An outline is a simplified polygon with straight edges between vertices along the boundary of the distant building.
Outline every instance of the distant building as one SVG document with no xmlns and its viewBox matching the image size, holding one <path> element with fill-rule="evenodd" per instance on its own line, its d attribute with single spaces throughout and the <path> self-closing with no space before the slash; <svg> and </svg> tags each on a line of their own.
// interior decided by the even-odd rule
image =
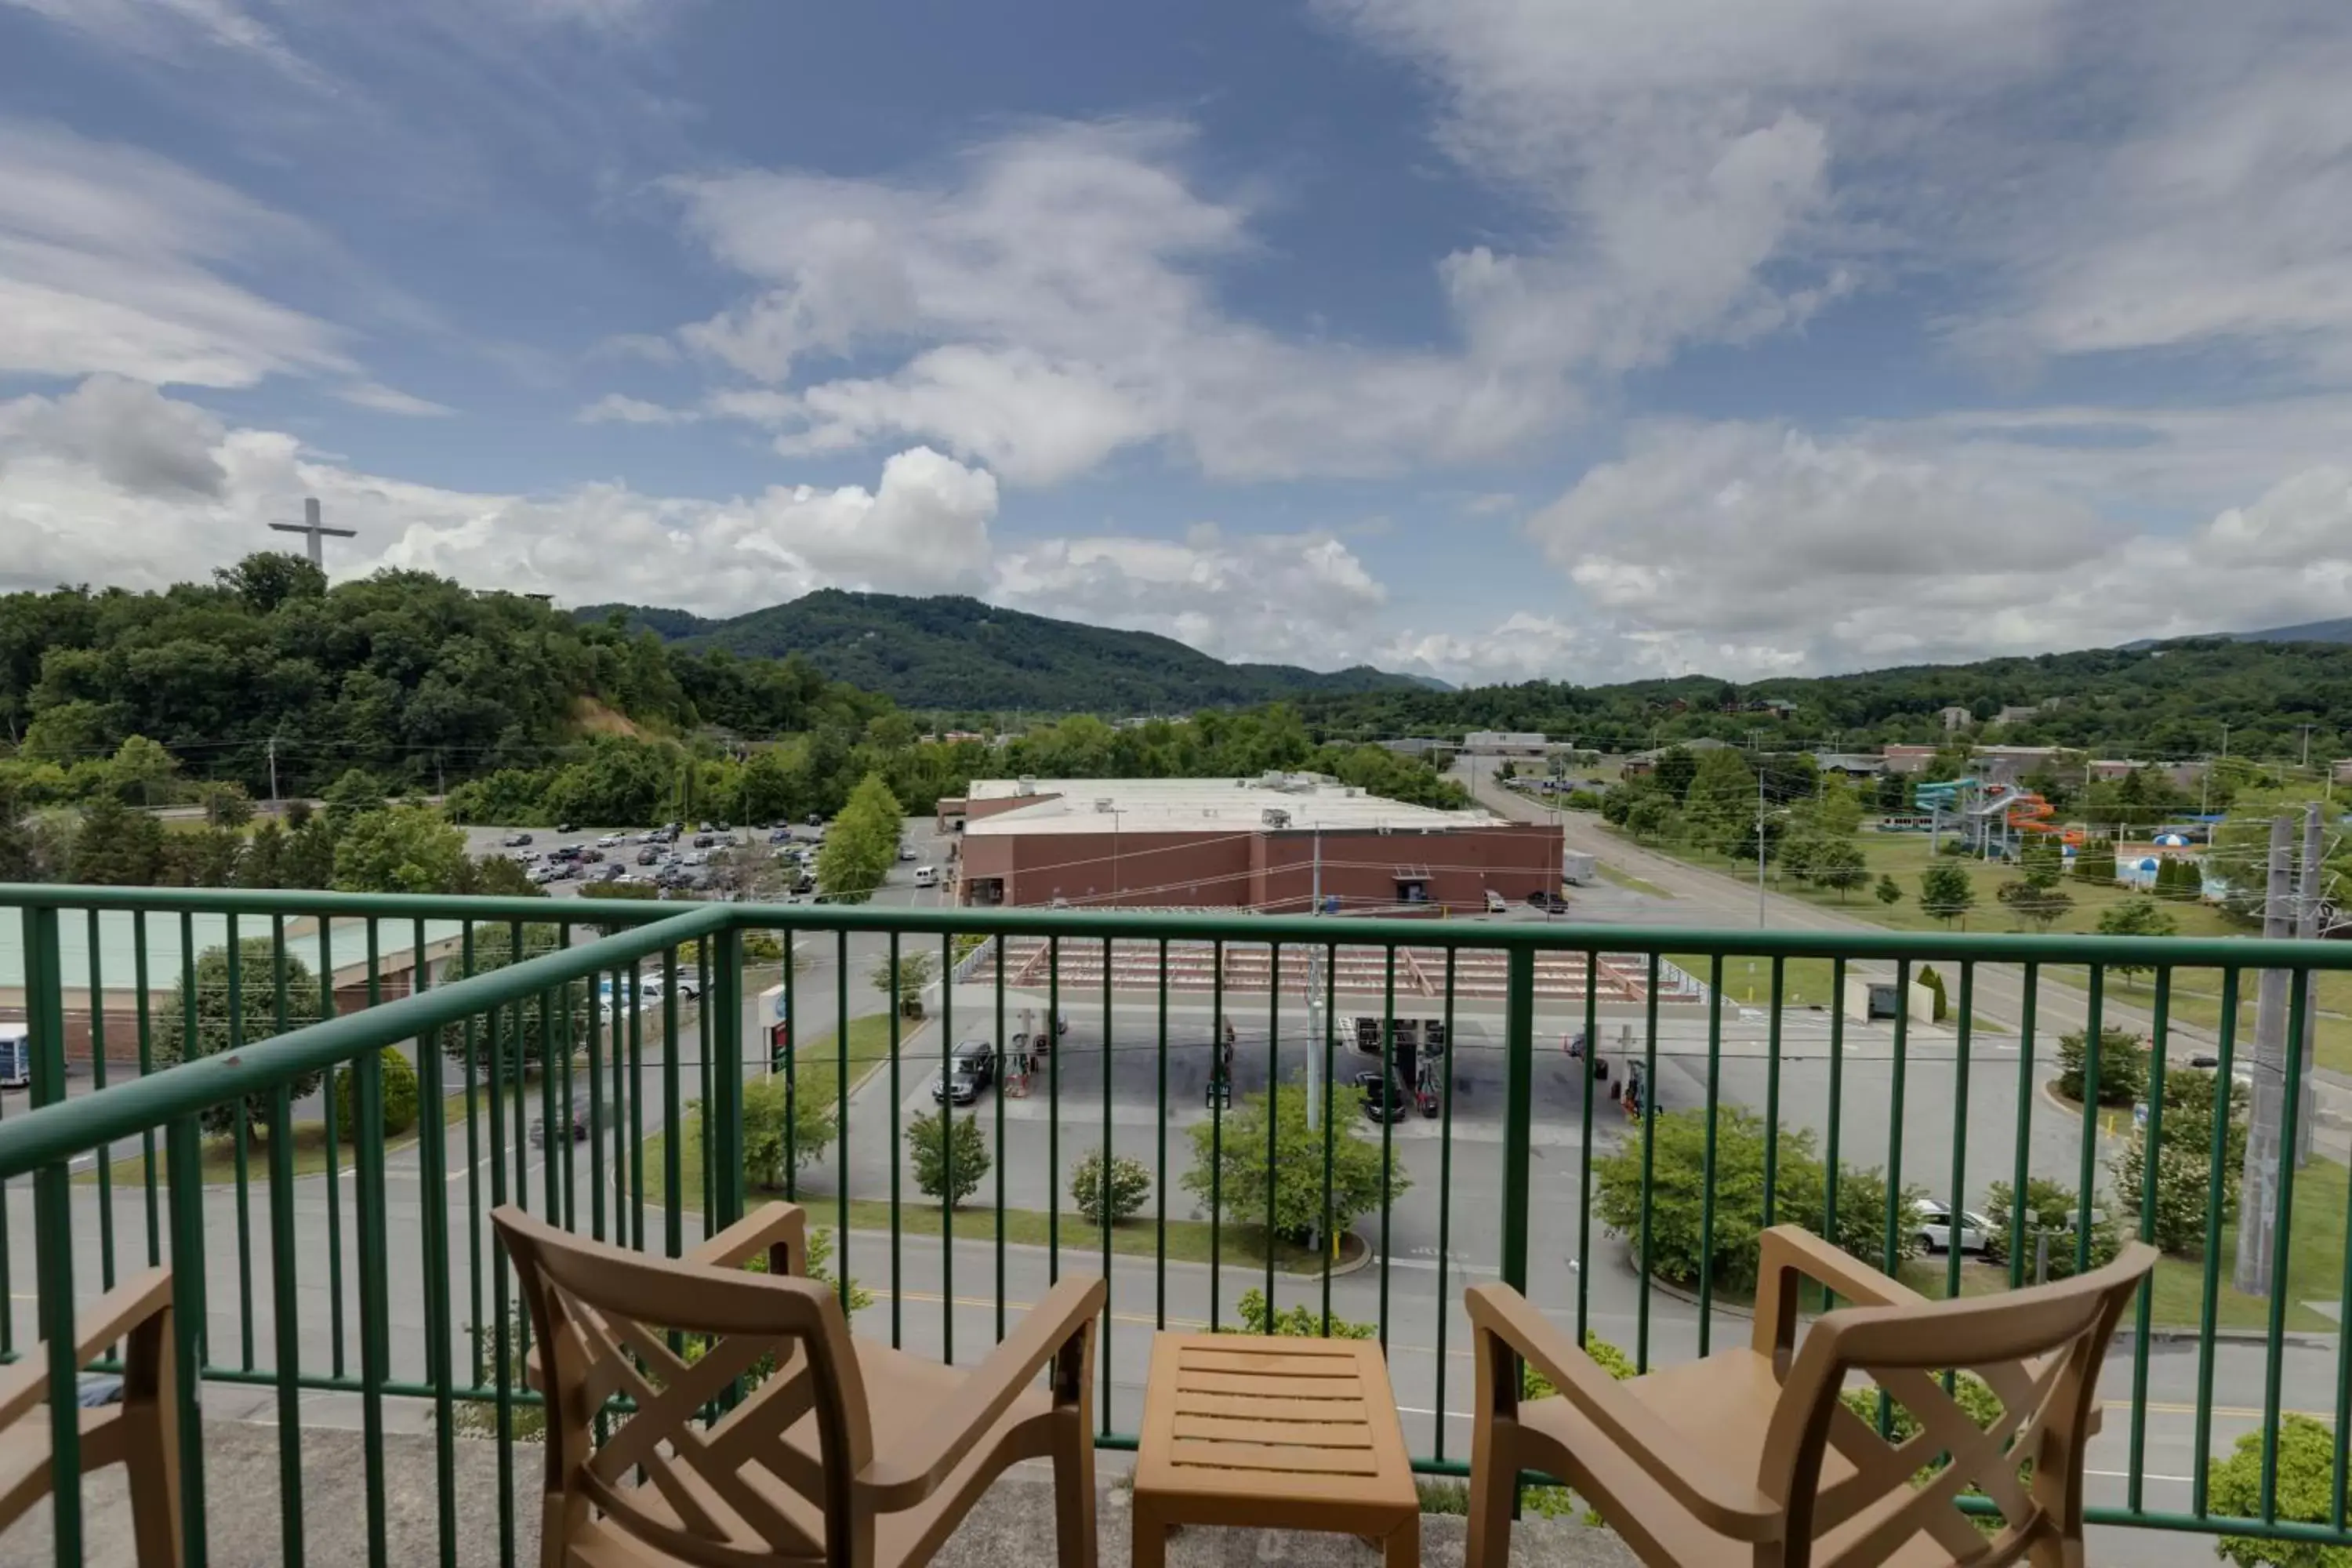
<svg viewBox="0 0 2352 1568">
<path fill-rule="evenodd" d="M 968 796 L 954 898 L 965 905 L 1242 909 L 1264 912 L 1307 912 L 1319 898 L 1330 910 L 1484 910 L 1489 890 L 1516 904 L 1538 890 L 1556 891 L 1562 874 L 1563 836 L 1557 826 L 1507 821 L 1480 809 L 1436 809 L 1382 798 L 1320 775 L 1274 773 L 1254 779 L 975 780 Z"/>
<path fill-rule="evenodd" d="M 2042 710 L 2042 705 L 2003 705 L 1996 713 L 1992 722 L 2001 725 L 2026 722 L 2037 718 Z"/>
<path fill-rule="evenodd" d="M 1548 744 L 1547 737 L 1539 732 L 1471 731 L 1465 738 L 1462 748 L 1467 754 L 1481 755 L 1539 757 L 1547 753 Z"/>
<path fill-rule="evenodd" d="M 1699 752 L 1715 750 L 1734 749 L 1731 742 L 1707 737 L 1700 737 L 1632 754 L 1626 758 L 1621 769 L 1622 776 L 1629 778 L 1645 775 L 1654 771 L 1658 763 L 1668 752 L 1677 749 L 1691 752 Z"/>
<path fill-rule="evenodd" d="M 1431 737 L 1405 737 L 1377 742 L 1382 747 L 1401 754 L 1419 756 L 1453 750 L 1453 742 Z"/>
<path fill-rule="evenodd" d="M 1811 754 L 1817 768 L 1823 773 L 1835 773 L 1853 779 L 1876 776 L 1887 771 L 1886 759 L 1879 754 L 1816 752 Z"/>
<path fill-rule="evenodd" d="M 1968 708 L 1957 706 L 1948 706 L 1937 710 L 1937 718 L 1947 731 L 1954 731 L 1966 728 L 1973 720 L 1972 712 Z"/>
</svg>

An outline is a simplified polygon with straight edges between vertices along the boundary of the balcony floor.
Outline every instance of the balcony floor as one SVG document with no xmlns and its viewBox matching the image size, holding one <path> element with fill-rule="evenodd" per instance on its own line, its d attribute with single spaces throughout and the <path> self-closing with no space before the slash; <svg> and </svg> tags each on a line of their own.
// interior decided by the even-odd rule
<svg viewBox="0 0 2352 1568">
<path fill-rule="evenodd" d="M 274 1425 L 217 1420 L 207 1425 L 205 1459 L 213 1563 L 227 1568 L 260 1568 L 284 1560 L 278 1532 L 279 1451 Z M 364 1447 L 356 1430 L 313 1426 L 304 1430 L 303 1477 L 307 1561 L 322 1563 L 364 1563 Z M 1050 1479 L 1043 1468 L 1024 1466 L 1003 1478 L 935 1562 L 941 1568 L 993 1568 L 1006 1563 L 1049 1564 L 1054 1561 Z M 1265 1531 L 1188 1529 L 1171 1539 L 1171 1568 L 1371 1568 L 1381 1554 L 1349 1537 Z M 404 1433 L 387 1436 L 385 1475 L 389 1561 L 420 1564 L 438 1562 L 432 1438 Z M 496 1449 L 489 1442 L 461 1441 L 456 1468 L 458 1500 L 457 1563 L 464 1568 L 491 1568 L 499 1560 L 496 1521 Z M 1512 1563 L 1521 1568 L 1634 1568 L 1632 1556 L 1610 1532 L 1571 1523 L 1528 1520 L 1515 1530 Z M 117 1470 L 92 1477 L 85 1490 L 87 1564 L 91 1568 L 134 1568 L 126 1499 Z M 1098 1563 L 1120 1568 L 1131 1560 L 1126 1494 L 1110 1481 L 1125 1456 L 1101 1455 L 1105 1489 L 1099 1511 Z M 538 1449 L 517 1449 L 516 1562 L 536 1562 Z M 38 1508 L 0 1540 L 0 1563 L 47 1563 L 51 1558 L 48 1510 Z M 1435 1565 L 1460 1563 L 1465 1523 L 1460 1518 L 1424 1517 L 1423 1561 Z"/>
</svg>

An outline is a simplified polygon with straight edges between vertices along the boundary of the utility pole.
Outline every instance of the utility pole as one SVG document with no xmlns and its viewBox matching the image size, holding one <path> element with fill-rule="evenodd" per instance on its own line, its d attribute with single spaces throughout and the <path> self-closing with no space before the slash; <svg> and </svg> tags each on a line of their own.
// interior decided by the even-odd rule
<svg viewBox="0 0 2352 1568">
<path fill-rule="evenodd" d="M 2249 1132 L 2243 1158 L 2239 1230 L 2233 1284 L 2241 1292 L 2262 1298 L 2270 1293 L 2275 1247 L 2275 1189 L 2282 1165 L 2281 1134 L 2286 1089 L 2284 1068 L 2290 979 L 2284 971 L 2265 970 L 2259 979 L 2257 1024 L 2253 1047 Z M 2289 816 L 2273 818 L 2268 856 L 2263 934 L 2266 940 L 2283 940 L 2292 934 L 2289 903 L 2292 893 L 2293 823 Z"/>
<path fill-rule="evenodd" d="M 278 732 L 274 728 L 268 742 L 268 752 L 270 792 L 270 804 L 273 816 L 278 815 L 278 804 L 279 800 L 277 764 Z"/>
<path fill-rule="evenodd" d="M 2315 725 L 2307 722 L 2297 725 L 2302 733 L 2301 767 L 2304 771 L 2308 771 L 2310 759 L 2310 742 L 2311 733 Z"/>
<path fill-rule="evenodd" d="M 1760 930 L 1766 925 L 1766 897 L 1765 876 L 1766 853 L 1765 819 L 1766 805 L 1764 772 L 1760 765 L 1758 769 L 1757 859 L 1758 924 Z"/>
<path fill-rule="evenodd" d="M 2296 893 L 2296 937 L 2314 942 L 2319 937 L 2319 917 L 2324 890 L 2322 813 L 2317 803 L 2306 803 Z M 2319 1006 L 2315 972 L 2305 975 L 2305 987 L 2302 1051 L 2297 1089 L 2298 1105 L 2295 1165 L 2301 1170 L 2311 1159 L 2315 1115 L 2316 1026 Z"/>
</svg>

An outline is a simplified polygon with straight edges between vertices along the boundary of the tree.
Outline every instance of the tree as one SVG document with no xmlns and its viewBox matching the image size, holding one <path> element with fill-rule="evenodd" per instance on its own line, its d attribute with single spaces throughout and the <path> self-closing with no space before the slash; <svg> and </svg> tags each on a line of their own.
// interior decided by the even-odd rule
<svg viewBox="0 0 2352 1568">
<path fill-rule="evenodd" d="M 1922 965 L 1916 975 L 1916 983 L 1932 994 L 1931 1022 L 1941 1023 L 1947 1020 L 1950 1013 L 1950 1003 L 1946 984 L 1940 973 L 1931 965 Z"/>
<path fill-rule="evenodd" d="M 1902 889 L 1891 874 L 1881 874 L 1874 889 L 1874 896 L 1882 905 L 1890 908 L 1900 901 L 1903 896 Z"/>
<path fill-rule="evenodd" d="M 1302 1302 L 1286 1309 L 1271 1310 L 1263 1291 L 1254 1287 L 1243 1293 L 1236 1305 L 1237 1324 L 1229 1329 L 1221 1326 L 1216 1331 L 1258 1336 L 1369 1340 L 1376 1336 L 1377 1324 L 1333 1318 L 1327 1321 Z"/>
<path fill-rule="evenodd" d="M 362 813 L 347 818 L 333 850 L 333 887 L 340 891 L 425 893 L 449 892 L 474 874 L 465 850 L 465 835 L 427 806 L 401 805 Z"/>
<path fill-rule="evenodd" d="M 1976 898 L 1972 880 L 1965 868 L 1958 865 L 1940 864 L 1930 867 L 1920 875 L 1920 905 L 1924 912 L 1948 924 L 1957 918 L 1963 918 L 1975 903 Z"/>
<path fill-rule="evenodd" d="M 110 795 L 92 798 L 82 809 L 68 857 L 68 879 L 79 883 L 120 886 L 152 885 L 157 881 L 163 865 L 164 832 L 159 821 L 143 812 L 132 810 Z"/>
<path fill-rule="evenodd" d="M 1091 1150 L 1074 1172 L 1070 1192 L 1080 1215 L 1090 1225 L 1103 1225 L 1107 1192 L 1110 1224 L 1116 1225 L 1135 1215 L 1148 1198 L 1151 1184 L 1150 1170 L 1139 1161 L 1125 1156 L 1111 1156 L 1107 1163 L 1102 1149 Z"/>
<path fill-rule="evenodd" d="M 817 1161 L 836 1135 L 835 1080 L 831 1068 L 812 1067 L 788 1079 L 782 1072 L 749 1079 L 742 1088 L 743 1150 L 747 1182 L 762 1192 L 782 1192 L 787 1187 L 787 1154 L 797 1166 Z"/>
<path fill-rule="evenodd" d="M 2233 1095 L 2229 1124 L 2224 1131 L 2221 1159 L 2222 1203 L 2220 1215 L 2210 1215 L 2213 1119 L 2217 1106 L 2217 1076 L 2209 1070 L 2183 1067 L 2168 1068 L 2152 1205 L 2147 1214 L 2149 1239 L 2162 1251 L 2190 1257 L 2201 1256 L 2209 1219 L 2228 1225 L 2236 1216 L 2247 1133 L 2246 1095 Z M 2116 1162 L 2116 1207 L 2128 1218 L 2137 1220 L 2147 1197 L 2145 1131 L 2124 1148 Z"/>
<path fill-rule="evenodd" d="M 242 558 L 234 568 L 215 569 L 215 581 L 242 600 L 248 610 L 260 616 L 270 616 L 288 601 L 298 598 L 323 599 L 328 586 L 323 570 L 301 555 L 281 552 L 257 552 Z"/>
<path fill-rule="evenodd" d="M 1707 750 L 1699 760 L 1684 801 L 1685 816 L 1700 830 L 1726 836 L 1753 825 L 1759 805 L 1757 777 L 1742 752 L 1728 747 Z"/>
<path fill-rule="evenodd" d="M 1664 1112 L 1651 1119 L 1652 1170 L 1647 1187 L 1651 1268 L 1661 1279 L 1685 1285 L 1696 1283 L 1704 1261 L 1717 1287 L 1743 1295 L 1756 1288 L 1765 1194 L 1764 1159 L 1769 1124 L 1758 1113 L 1727 1103 L 1716 1110 L 1712 1230 L 1707 1229 L 1707 1112 L 1699 1109 Z M 1826 1172 L 1809 1131 L 1783 1126 L 1778 1133 L 1774 1193 L 1775 1223 L 1796 1223 L 1825 1233 Z M 1841 1166 L 1834 1243 L 1874 1267 L 1885 1260 L 1887 1195 L 1883 1173 Z M 1640 1137 L 1593 1161 L 1596 1214 L 1621 1237 L 1638 1235 L 1644 1205 L 1643 1157 Z M 1916 1251 L 1916 1226 L 1900 1222 L 1895 1238 L 1897 1261 Z M 1925 1195 L 1918 1189 L 1905 1188 L 1900 1213 Z"/>
<path fill-rule="evenodd" d="M 2118 874 L 2113 839 L 2104 837 L 2086 837 L 2079 848 L 2074 862 L 2074 873 L 2077 878 L 2091 882 L 2114 883 Z"/>
<path fill-rule="evenodd" d="M 193 968 L 194 1032 L 189 1035 L 186 979 L 176 984 L 154 1018 L 155 1058 L 167 1065 L 208 1057 L 280 1033 L 277 1003 L 279 956 L 268 936 L 241 939 L 236 947 L 236 982 L 232 989 L 230 951 L 226 945 L 210 948 L 198 955 Z M 299 1029 L 320 1020 L 319 992 L 314 976 L 300 958 L 289 950 L 283 954 L 287 1030 Z M 257 1132 L 266 1133 L 271 1096 L 257 1094 L 208 1107 L 201 1115 L 206 1131 L 231 1131 L 241 1121 Z M 289 1086 L 291 1098 L 298 1102 L 318 1089 L 320 1073 L 299 1075 Z M 239 1030 L 232 1032 L 232 1012 Z"/>
<path fill-rule="evenodd" d="M 862 903 L 879 887 L 895 860 L 903 824 L 903 810 L 878 773 L 869 773 L 856 786 L 829 828 L 817 859 L 816 873 L 821 896 L 830 900 Z"/>
<path fill-rule="evenodd" d="M 406 1131 L 416 1124 L 419 1113 L 419 1082 L 416 1071 L 398 1047 L 384 1047 L 379 1053 L 381 1131 L 387 1139 Z M 348 1146 L 356 1147 L 358 1075 L 355 1064 L 346 1064 L 337 1076 L 335 1096 L 338 1131 Z"/>
<path fill-rule="evenodd" d="M 363 768 L 348 768 L 321 794 L 327 825 L 340 836 L 359 816 L 384 811 L 388 805 L 384 785 L 375 775 Z"/>
<path fill-rule="evenodd" d="M 1679 807 L 1683 803 L 1698 770 L 1699 763 L 1697 754 L 1681 745 L 1667 749 L 1657 760 L 1651 775 L 1674 805 Z"/>
<path fill-rule="evenodd" d="M 1630 802 L 1624 817 L 1623 826 L 1637 840 L 1654 841 L 1666 836 L 1672 831 L 1676 819 L 1675 809 L 1665 795 L 1659 793 L 1645 793 Z"/>
<path fill-rule="evenodd" d="M 2073 897 L 2059 887 L 2036 884 L 2033 880 L 2021 879 L 2002 883 L 1996 890 L 1996 898 L 2021 924 L 2044 931 L 2073 910 Z"/>
<path fill-rule="evenodd" d="M 144 807 L 170 804 L 174 794 L 173 781 L 181 764 L 162 744 L 142 735 L 133 734 L 123 740 L 108 763 L 107 773 L 111 790 L 124 802 Z"/>
<path fill-rule="evenodd" d="M 1189 1128 L 1194 1158 L 1181 1183 L 1202 1205 L 1220 1200 L 1226 1216 L 1244 1224 L 1268 1225 L 1279 1236 L 1297 1241 L 1325 1229 L 1323 1156 L 1326 1133 L 1332 1135 L 1330 1230 L 1344 1231 L 1360 1215 L 1381 1205 L 1383 1168 L 1380 1143 L 1362 1133 L 1363 1092 L 1352 1085 L 1331 1086 L 1328 1128 L 1308 1125 L 1307 1091 L 1303 1084 L 1286 1083 L 1274 1090 L 1275 1177 L 1269 1182 L 1265 1093 L 1248 1094 L 1223 1118 L 1221 1144 L 1213 1123 L 1203 1120 Z M 1409 1190 L 1411 1180 L 1392 1148 L 1387 1166 L 1387 1191 L 1391 1198 Z"/>
<path fill-rule="evenodd" d="M 2031 886 L 2045 889 L 2055 887 L 2063 876 L 2065 866 L 2063 843 L 2056 834 L 2028 834 L 2020 847 L 2019 858 L 2021 879 Z"/>
<path fill-rule="evenodd" d="M 1849 892 L 1864 885 L 1869 880 L 1866 858 L 1860 846 L 1846 838 L 1826 842 L 1811 853 L 1809 863 L 1811 879 L 1815 884 L 1836 891 L 1842 903 Z"/>
<path fill-rule="evenodd" d="M 2101 935 L 2129 937 L 2168 937 L 2178 933 L 2178 920 L 2148 897 L 2135 897 L 2111 906 L 2100 913 L 2096 928 Z M 2127 979 L 2147 972 L 2153 965 L 2144 963 L 2111 962 L 2106 967 Z"/>
<path fill-rule="evenodd" d="M 253 803 L 241 784 L 232 782 L 217 782 L 206 784 L 201 794 L 206 823 L 215 828 L 241 829 L 250 822 L 253 815 Z"/>
<path fill-rule="evenodd" d="M 874 988 L 894 998 L 901 1012 L 912 1016 L 919 1011 L 922 994 L 930 982 L 935 969 L 935 956 L 927 952 L 901 952 L 895 962 L 887 953 L 878 959 L 868 978 Z"/>
<path fill-rule="evenodd" d="M 163 835 L 161 858 L 154 879 L 163 886 L 221 888 L 234 884 L 247 847 L 243 835 L 230 829 L 205 826 L 184 832 Z"/>
<path fill-rule="evenodd" d="M 2103 1107 L 2131 1107 L 2145 1092 L 2147 1071 L 2147 1047 L 2141 1037 L 2124 1028 L 2107 1027 L 2101 1031 L 2097 1067 L 2096 1100 Z M 2058 1047 L 2059 1073 L 2054 1084 L 2058 1093 L 2066 1099 L 2081 1103 L 2090 1068 L 2087 1030 L 2079 1030 L 2062 1036 Z"/>
<path fill-rule="evenodd" d="M 2336 1466 L 2342 1462 L 2341 1447 L 2329 1425 L 2300 1414 L 2285 1414 L 2276 1433 L 2274 1499 L 2277 1517 L 2283 1521 L 2324 1525 L 2331 1520 Z M 2263 1506 L 2264 1431 L 2260 1426 L 2239 1436 L 2230 1457 L 2208 1466 L 2208 1503 L 2216 1513 L 2226 1517 L 2258 1518 Z M 2352 1549 L 2317 1543 L 2224 1535 L 2214 1543 L 2217 1555 L 2241 1568 L 2352 1568 Z"/>
<path fill-rule="evenodd" d="M 2076 1188 L 2040 1177 L 2029 1177 L 2020 1236 L 2027 1281 L 2032 1282 L 2042 1258 L 2042 1241 L 2047 1237 L 2047 1279 L 2071 1278 L 2076 1271 L 2076 1225 L 2081 1213 L 2080 1195 Z M 2014 1205 L 2011 1184 L 1996 1181 L 1988 1187 L 1984 1212 L 1989 1224 L 1984 1255 L 1988 1263 L 2005 1264 L 2009 1259 Z M 2091 1213 L 2092 1238 L 2090 1267 L 2098 1268 L 2112 1260 L 2120 1244 L 2115 1221 L 2095 1203 Z"/>
<path fill-rule="evenodd" d="M 987 1145 L 975 1116 L 954 1117 L 950 1107 L 933 1112 L 917 1114 L 908 1121 L 906 1135 L 919 1192 L 940 1200 L 944 1207 L 953 1207 L 977 1189 L 992 1165 Z"/>
</svg>

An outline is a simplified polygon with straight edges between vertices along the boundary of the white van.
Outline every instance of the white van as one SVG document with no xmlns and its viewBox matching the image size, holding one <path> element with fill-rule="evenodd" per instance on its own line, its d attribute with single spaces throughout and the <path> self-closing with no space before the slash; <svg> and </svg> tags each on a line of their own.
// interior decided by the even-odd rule
<svg viewBox="0 0 2352 1568">
<path fill-rule="evenodd" d="M 1507 912 L 1508 904 L 1502 895 L 1490 888 L 1485 890 L 1484 897 L 1486 912 L 1499 914 Z"/>
<path fill-rule="evenodd" d="M 932 888 L 938 886 L 938 873 L 936 868 L 928 864 L 918 867 L 914 874 L 914 885 L 919 888 Z"/>
</svg>

